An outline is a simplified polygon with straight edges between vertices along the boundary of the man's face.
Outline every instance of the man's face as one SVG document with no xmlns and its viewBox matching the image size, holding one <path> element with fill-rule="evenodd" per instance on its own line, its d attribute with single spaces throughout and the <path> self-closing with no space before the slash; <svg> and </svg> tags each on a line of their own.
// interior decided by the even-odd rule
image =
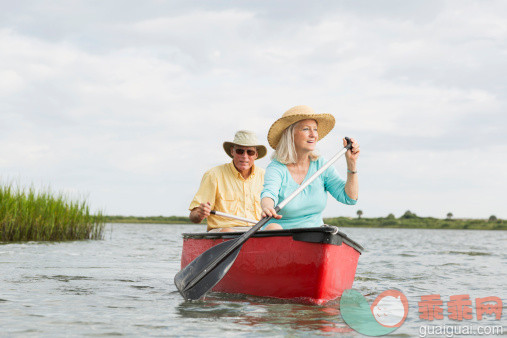
<svg viewBox="0 0 507 338">
<path fill-rule="evenodd" d="M 254 165 L 254 161 L 258 158 L 258 153 L 256 147 L 246 147 L 240 146 L 234 145 L 236 146 L 231 147 L 231 154 L 233 158 L 233 162 L 237 170 L 241 172 L 248 170 Z"/>
</svg>

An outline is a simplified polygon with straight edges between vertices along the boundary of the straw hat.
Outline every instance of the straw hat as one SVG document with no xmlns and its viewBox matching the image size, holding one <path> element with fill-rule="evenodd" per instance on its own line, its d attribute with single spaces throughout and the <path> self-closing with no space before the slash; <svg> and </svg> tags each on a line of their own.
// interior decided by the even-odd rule
<svg viewBox="0 0 507 338">
<path fill-rule="evenodd" d="M 312 119 L 317 121 L 318 135 L 318 139 L 320 140 L 326 136 L 333 128 L 335 124 L 335 118 L 330 114 L 318 114 L 310 107 L 304 105 L 300 105 L 291 108 L 284 113 L 281 118 L 280 118 L 273 123 L 268 133 L 268 141 L 270 146 L 274 149 L 276 149 L 284 130 L 291 125 L 301 120 Z"/>
<path fill-rule="evenodd" d="M 231 143 L 227 141 L 223 143 L 223 147 L 228 156 L 232 158 L 230 149 L 233 145 L 237 145 L 247 147 L 256 147 L 258 151 L 258 160 L 266 155 L 267 151 L 266 146 L 259 144 L 257 137 L 253 131 L 241 130 L 236 133 L 234 139 Z"/>
</svg>

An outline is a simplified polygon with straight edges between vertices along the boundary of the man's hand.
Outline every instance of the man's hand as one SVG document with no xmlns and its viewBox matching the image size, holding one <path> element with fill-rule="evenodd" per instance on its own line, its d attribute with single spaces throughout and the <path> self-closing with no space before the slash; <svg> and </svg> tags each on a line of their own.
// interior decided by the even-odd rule
<svg viewBox="0 0 507 338">
<path fill-rule="evenodd" d="M 211 206 L 209 202 L 205 202 L 207 203 L 202 203 L 198 206 L 193 209 L 192 210 L 189 217 L 191 221 L 195 223 L 199 223 L 210 215 L 211 210 Z"/>
</svg>

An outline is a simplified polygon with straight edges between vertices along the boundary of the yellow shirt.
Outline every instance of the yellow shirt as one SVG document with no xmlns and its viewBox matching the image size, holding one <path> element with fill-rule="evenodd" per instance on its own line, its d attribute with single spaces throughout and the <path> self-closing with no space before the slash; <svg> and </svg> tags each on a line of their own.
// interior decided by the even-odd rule
<svg viewBox="0 0 507 338">
<path fill-rule="evenodd" d="M 188 209 L 191 210 L 203 203 L 210 202 L 212 211 L 213 210 L 254 220 L 260 220 L 262 211 L 260 205 L 260 194 L 263 188 L 264 174 L 265 170 L 256 166 L 252 166 L 252 172 L 248 178 L 244 179 L 232 162 L 212 168 L 206 172 L 203 177 L 198 191 L 194 197 Z M 208 225 L 207 230 L 218 228 L 241 226 L 252 226 L 253 224 L 220 216 L 210 215 L 207 219 Z"/>
</svg>

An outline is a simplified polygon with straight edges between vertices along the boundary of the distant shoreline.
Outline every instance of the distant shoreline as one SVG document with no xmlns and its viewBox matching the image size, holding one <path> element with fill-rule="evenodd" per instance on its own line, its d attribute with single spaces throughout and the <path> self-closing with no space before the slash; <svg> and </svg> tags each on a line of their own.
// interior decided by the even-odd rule
<svg viewBox="0 0 507 338">
<path fill-rule="evenodd" d="M 485 219 L 441 219 L 429 217 L 403 217 L 397 218 L 389 217 L 369 218 L 336 217 L 334 218 L 324 218 L 324 222 L 329 225 L 344 227 L 390 228 L 406 228 L 429 229 L 462 229 L 485 230 L 507 230 L 507 221 L 499 219 L 493 221 Z M 193 224 L 188 217 L 182 216 L 150 216 L 146 217 L 132 216 L 103 216 L 106 223 L 130 223 L 134 224 L 138 223 L 153 224 Z"/>
<path fill-rule="evenodd" d="M 325 223 L 331 225 L 347 227 L 359 227 L 382 228 L 406 228 L 429 229 L 455 229 L 478 230 L 507 230 L 507 223 L 505 220 L 497 219 L 493 221 L 485 219 L 442 219 L 427 217 L 418 217 L 404 218 L 403 216 L 399 218 L 390 217 L 378 218 L 351 218 L 347 217 L 327 218 L 324 219 Z"/>
<path fill-rule="evenodd" d="M 105 222 L 108 223 L 143 223 L 148 224 L 146 223 L 161 224 L 195 224 L 190 221 L 188 217 L 182 216 L 148 216 L 144 217 L 138 216 L 126 216 L 115 215 L 111 216 L 104 216 Z"/>
</svg>

